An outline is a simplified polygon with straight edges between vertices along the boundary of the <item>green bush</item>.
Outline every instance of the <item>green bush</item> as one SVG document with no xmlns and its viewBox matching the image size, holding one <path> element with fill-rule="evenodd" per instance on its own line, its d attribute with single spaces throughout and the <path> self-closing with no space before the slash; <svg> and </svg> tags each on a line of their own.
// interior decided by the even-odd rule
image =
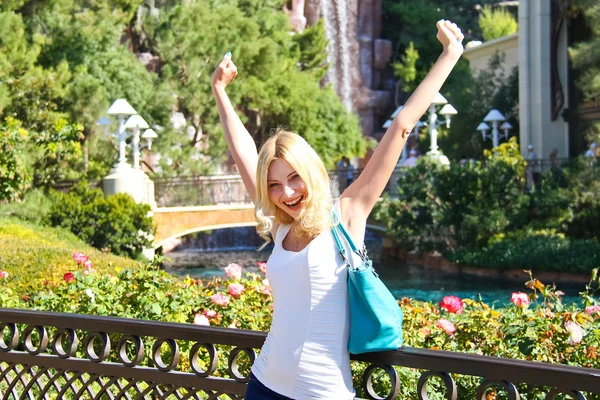
<svg viewBox="0 0 600 400">
<path fill-rule="evenodd" d="M 51 200 L 40 190 L 31 190 L 26 193 L 22 201 L 15 201 L 4 204 L 0 204 L 0 216 L 15 217 L 20 219 L 38 224 L 41 222 L 49 210 L 52 204 Z"/>
<path fill-rule="evenodd" d="M 154 232 L 152 220 L 150 215 L 151 207 L 145 204 L 137 204 L 129 194 L 117 194 L 105 198 L 100 189 L 90 189 L 87 182 L 79 182 L 68 194 L 57 192 L 52 192 L 51 197 L 53 204 L 44 220 L 47 225 L 65 227 L 87 243 L 99 249 L 110 251 L 114 254 L 135 258 L 139 256 L 143 249 L 151 246 Z"/>
<path fill-rule="evenodd" d="M 527 222 L 529 199 L 525 192 L 524 163 L 515 140 L 511 139 L 508 143 L 502 144 L 492 153 L 486 151 L 485 165 L 480 163 L 462 166 L 454 163 L 447 167 L 441 166 L 425 158 L 418 163 L 416 167 L 405 170 L 403 175 L 398 179 L 398 197 L 394 199 L 386 198 L 376 206 L 373 215 L 375 220 L 383 222 L 387 225 L 387 231 L 410 250 L 414 249 L 421 251 L 479 247 L 487 244 L 490 238 L 503 232 L 522 228 Z"/>
<path fill-rule="evenodd" d="M 465 299 L 459 302 L 461 311 L 456 308 L 442 308 L 436 304 L 403 299 L 399 303 L 404 313 L 404 334 L 406 346 L 462 352 L 509 358 L 600 368 L 600 357 L 592 355 L 600 345 L 600 307 L 597 294 L 591 289 L 582 294 L 582 306 L 562 304 L 560 292 L 554 287 L 547 286 L 532 277 L 526 285 L 531 291 L 527 294 L 515 294 L 514 304 L 497 310 L 479 301 Z M 268 283 L 262 273 L 232 274 L 227 279 L 215 278 L 205 281 L 188 278 L 180 280 L 167 274 L 153 266 L 133 270 L 116 268 L 110 273 L 89 273 L 73 262 L 73 272 L 66 279 L 49 284 L 26 300 L 0 294 L 0 307 L 16 303 L 31 309 L 117 316 L 250 329 L 266 331 L 270 326 L 272 300 Z M 398 368 L 402 383 L 400 399 L 413 398 L 420 372 L 414 369 Z M 481 378 L 458 376 L 456 382 L 461 391 L 461 398 L 475 398 L 475 391 Z M 519 389 L 524 398 L 538 398 L 539 390 L 520 385 Z M 360 387 L 358 380 L 364 365 L 353 363 L 354 386 Z M 599 280 L 595 269 L 588 287 L 598 287 Z M 245 289 L 239 295 L 233 294 L 232 285 L 241 285 Z M 0 286 L 9 287 L 14 276 L 9 276 Z M 226 377 L 225 362 L 218 373 Z M 376 389 L 381 389 L 382 383 L 375 383 Z M 215 295 L 222 297 L 222 302 L 216 301 Z M 182 347 L 182 354 L 187 354 L 187 350 Z M 599 400 L 600 396 L 589 396 Z"/>
<path fill-rule="evenodd" d="M 445 256 L 451 261 L 458 264 L 481 267 L 500 269 L 534 269 L 538 271 L 548 271 L 582 273 L 588 273 L 600 265 L 600 242 L 593 240 L 588 240 L 568 238 L 553 231 L 519 231 L 504 235 L 499 239 L 481 248 L 465 248 L 446 252 Z"/>
</svg>

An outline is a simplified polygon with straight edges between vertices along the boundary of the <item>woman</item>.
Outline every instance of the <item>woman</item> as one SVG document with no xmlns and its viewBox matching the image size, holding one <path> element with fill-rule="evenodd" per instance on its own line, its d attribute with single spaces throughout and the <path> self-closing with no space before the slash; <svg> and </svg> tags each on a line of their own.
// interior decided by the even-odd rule
<svg viewBox="0 0 600 400">
<path fill-rule="evenodd" d="M 339 200 L 332 202 L 326 169 L 314 150 L 298 135 L 281 130 L 269 138 L 257 153 L 255 143 L 237 115 L 225 91 L 226 87 L 238 74 L 230 53 L 226 54 L 213 75 L 213 90 L 227 143 L 246 187 L 255 205 L 255 214 L 258 221 L 257 231 L 267 242 L 273 239 L 275 246 L 267 264 L 267 272 L 274 298 L 274 314 L 271 328 L 260 354 L 253 365 L 245 400 L 292 399 L 354 399 L 347 346 L 349 321 L 346 281 L 347 272 L 331 234 L 331 228 L 338 220 L 331 217 L 333 208 L 356 244 L 363 244 L 367 217 L 387 184 L 411 130 L 429 106 L 463 52 L 461 29 L 449 21 L 441 20 L 437 23 L 437 37 L 443 46 L 442 54 L 388 129 L 362 173 L 342 194 Z"/>
</svg>

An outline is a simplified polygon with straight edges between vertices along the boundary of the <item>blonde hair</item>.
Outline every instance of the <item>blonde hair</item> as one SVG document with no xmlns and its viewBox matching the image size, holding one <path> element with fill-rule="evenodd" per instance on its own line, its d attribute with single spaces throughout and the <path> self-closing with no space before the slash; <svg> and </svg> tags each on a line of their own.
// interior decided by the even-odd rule
<svg viewBox="0 0 600 400">
<path fill-rule="evenodd" d="M 278 159 L 285 160 L 296 171 L 307 187 L 307 194 L 301 214 L 297 219 L 301 231 L 310 237 L 314 237 L 332 226 L 331 212 L 332 206 L 329 177 L 322 161 L 315 151 L 300 135 L 279 129 L 262 146 L 258 155 L 258 162 L 256 174 L 256 182 L 257 190 L 255 206 L 255 216 L 258 222 L 257 232 L 266 242 L 261 248 L 271 241 L 270 236 L 274 221 L 279 224 L 290 224 L 295 221 L 291 216 L 277 206 L 270 200 L 267 181 L 269 167 L 273 161 Z"/>
</svg>

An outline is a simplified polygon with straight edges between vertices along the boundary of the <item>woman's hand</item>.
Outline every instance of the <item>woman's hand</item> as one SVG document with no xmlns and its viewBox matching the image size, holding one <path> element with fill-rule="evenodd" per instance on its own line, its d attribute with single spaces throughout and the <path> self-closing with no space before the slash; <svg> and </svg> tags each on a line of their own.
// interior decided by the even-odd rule
<svg viewBox="0 0 600 400">
<path fill-rule="evenodd" d="M 212 80 L 212 84 L 213 88 L 218 89 L 224 89 L 230 82 L 234 80 L 237 75 L 237 68 L 231 60 L 231 53 L 227 52 L 220 63 L 215 70 L 213 74 Z"/>
<path fill-rule="evenodd" d="M 462 43 L 464 36 L 458 26 L 450 21 L 446 20 L 439 20 L 436 25 L 438 30 L 437 35 L 437 39 L 440 41 L 444 48 L 444 52 L 452 53 L 459 56 L 463 53 L 464 49 Z"/>
</svg>

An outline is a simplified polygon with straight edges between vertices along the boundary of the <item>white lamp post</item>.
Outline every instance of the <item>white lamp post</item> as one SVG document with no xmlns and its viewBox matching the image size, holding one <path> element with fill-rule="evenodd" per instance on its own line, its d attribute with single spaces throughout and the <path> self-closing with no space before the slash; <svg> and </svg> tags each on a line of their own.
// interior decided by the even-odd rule
<svg viewBox="0 0 600 400">
<path fill-rule="evenodd" d="M 489 137 L 487 131 L 489 131 L 491 129 L 489 125 L 487 123 L 483 122 L 482 122 L 477 126 L 476 130 L 481 132 L 484 142 L 487 136 L 488 137 Z"/>
<path fill-rule="evenodd" d="M 111 105 L 107 111 L 107 115 L 113 115 L 117 116 L 118 122 L 118 129 L 117 131 L 119 143 L 119 159 L 118 164 L 113 168 L 117 170 L 129 168 L 126 159 L 125 148 L 126 150 L 124 119 L 128 116 L 137 114 L 134 108 L 124 99 L 118 99 Z"/>
<path fill-rule="evenodd" d="M 152 142 L 152 140 L 157 138 L 158 136 L 153 129 L 146 129 L 142 135 L 142 139 L 146 139 L 147 142 L 146 147 L 149 149 L 147 150 L 151 150 Z"/>
<path fill-rule="evenodd" d="M 509 136 L 509 131 L 514 127 L 507 121 L 505 121 L 500 127 L 501 131 L 502 129 L 504 133 L 505 140 L 508 140 Z"/>
<path fill-rule="evenodd" d="M 133 164 L 133 168 L 137 170 L 140 169 L 140 161 L 139 163 L 140 149 L 139 145 L 140 137 L 140 129 L 146 129 L 150 127 L 145 120 L 140 116 L 136 114 L 131 116 L 125 123 L 125 128 L 132 129 L 133 131 L 132 146 Z"/>
<path fill-rule="evenodd" d="M 440 152 L 437 143 L 438 127 L 442 125 L 444 122 L 438 121 L 436 110 L 436 106 L 440 105 L 444 105 L 440 111 L 440 115 L 445 117 L 445 123 L 448 128 L 450 126 L 451 116 L 457 114 L 457 112 L 440 93 L 437 93 L 428 110 L 429 115 L 428 120 L 430 132 L 430 151 L 426 154 L 436 158 L 440 156 Z"/>
<path fill-rule="evenodd" d="M 494 148 L 498 147 L 499 143 L 499 124 L 507 120 L 497 109 L 492 109 L 486 116 L 484 119 L 484 122 L 491 122 L 492 126 L 492 140 Z M 505 134 L 507 136 L 508 129 L 506 129 Z M 485 135 L 484 138 L 485 141 Z"/>
</svg>

